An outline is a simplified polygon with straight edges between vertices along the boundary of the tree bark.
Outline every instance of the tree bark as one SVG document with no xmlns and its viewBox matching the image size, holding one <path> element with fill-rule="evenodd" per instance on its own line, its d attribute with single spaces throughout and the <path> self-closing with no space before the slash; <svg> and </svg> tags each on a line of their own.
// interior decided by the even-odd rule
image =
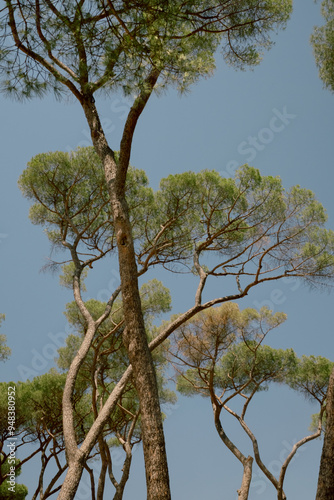
<svg viewBox="0 0 334 500">
<path fill-rule="evenodd" d="M 96 500 L 103 500 L 105 487 L 105 482 L 108 465 L 105 450 L 105 448 L 107 445 L 102 435 L 99 438 L 99 447 L 101 460 L 102 462 L 101 469 L 98 481 L 98 484 Z"/>
<path fill-rule="evenodd" d="M 81 478 L 83 472 L 84 464 L 81 460 L 73 460 L 72 464 L 69 467 L 59 494 L 57 498 L 59 500 L 73 500 L 75 497 Z"/>
<path fill-rule="evenodd" d="M 249 495 L 250 486 L 252 477 L 252 473 L 253 457 L 249 456 L 244 460 L 243 465 L 244 469 L 241 487 L 238 491 L 238 500 L 247 500 Z"/>
<path fill-rule="evenodd" d="M 326 405 L 326 426 L 322 451 L 318 481 L 316 500 L 334 500 L 334 370 L 333 368 L 329 381 Z"/>
<path fill-rule="evenodd" d="M 243 467 L 243 473 L 241 486 L 239 490 L 237 490 L 238 496 L 238 500 L 248 500 L 249 493 L 252 477 L 252 473 L 253 457 L 250 456 L 246 457 L 242 453 L 227 436 L 222 426 L 220 419 L 220 415 L 222 407 L 215 398 L 212 398 L 212 405 L 213 409 L 215 426 L 218 434 L 223 442 L 227 447 L 241 463 Z"/>
<path fill-rule="evenodd" d="M 124 130 L 121 147 L 119 164 L 116 164 L 113 151 L 108 146 L 93 99 L 82 103 L 91 132 L 94 147 L 102 162 L 109 191 L 117 244 L 123 308 L 126 327 L 123 335 L 123 339 L 133 371 L 134 383 L 139 397 L 141 412 L 141 423 L 145 465 L 148 500 L 170 500 L 169 476 L 162 421 L 156 376 L 152 357 L 148 345 L 142 311 L 137 277 L 138 273 L 127 204 L 125 196 L 125 186 L 126 174 L 129 162 L 132 137 L 137 120 L 149 97 L 150 93 L 145 99 L 140 98 L 136 100 L 130 111 Z"/>
</svg>

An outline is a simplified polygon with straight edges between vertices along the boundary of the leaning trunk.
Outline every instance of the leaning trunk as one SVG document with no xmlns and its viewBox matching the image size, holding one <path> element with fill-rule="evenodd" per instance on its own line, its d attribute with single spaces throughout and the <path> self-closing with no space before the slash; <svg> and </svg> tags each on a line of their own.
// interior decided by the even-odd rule
<svg viewBox="0 0 334 500">
<path fill-rule="evenodd" d="M 249 456 L 247 457 L 244 455 L 242 453 L 227 436 L 223 428 L 220 420 L 220 416 L 222 407 L 218 402 L 215 397 L 213 393 L 211 394 L 212 400 L 212 407 L 213 409 L 215 426 L 219 436 L 223 442 L 227 447 L 241 463 L 243 466 L 243 473 L 241 487 L 237 492 L 238 494 L 238 500 L 248 500 L 249 493 L 252 477 L 252 473 L 253 457 Z"/>
<path fill-rule="evenodd" d="M 123 339 L 133 371 L 133 379 L 140 402 L 141 414 L 141 425 L 145 464 L 148 500 L 164 500 L 170 499 L 169 479 L 161 412 L 160 407 L 157 381 L 152 357 L 148 345 L 140 299 L 137 274 L 138 274 L 131 228 L 127 204 L 125 197 L 125 186 L 126 172 L 124 167 L 120 170 L 115 161 L 113 152 L 109 147 L 105 138 L 94 103 L 90 102 L 84 106 L 85 114 L 91 130 L 94 147 L 102 162 L 109 191 L 118 251 L 119 267 L 121 282 L 122 299 L 125 322 L 126 326 Z"/>
<path fill-rule="evenodd" d="M 333 368 L 329 381 L 326 406 L 326 427 L 320 465 L 316 498 L 316 500 L 334 500 L 334 370 Z"/>
<path fill-rule="evenodd" d="M 67 453 L 70 457 L 70 462 L 68 470 L 57 500 L 74 500 L 80 481 L 84 467 L 85 462 L 87 459 L 102 430 L 114 408 L 116 407 L 117 402 L 125 387 L 132 373 L 132 367 L 130 366 L 124 373 L 122 377 L 115 387 L 108 399 L 108 401 L 101 411 L 98 417 L 78 450 L 77 444 L 69 454 L 67 449 Z"/>
</svg>

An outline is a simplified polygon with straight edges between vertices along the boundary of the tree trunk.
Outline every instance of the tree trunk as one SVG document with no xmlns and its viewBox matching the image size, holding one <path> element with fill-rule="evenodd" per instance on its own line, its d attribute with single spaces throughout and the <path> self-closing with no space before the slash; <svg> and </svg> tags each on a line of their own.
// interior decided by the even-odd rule
<svg viewBox="0 0 334 500">
<path fill-rule="evenodd" d="M 99 441 L 99 443 L 100 455 L 102 463 L 98 481 L 98 486 L 97 491 L 96 500 L 103 500 L 105 488 L 105 482 L 108 465 L 107 462 L 105 455 L 104 449 L 103 449 L 105 444 L 102 435 Z"/>
<path fill-rule="evenodd" d="M 125 387 L 132 373 L 132 367 L 130 366 L 124 373 L 122 377 L 115 387 L 101 411 L 97 419 L 88 433 L 80 448 L 76 447 L 71 454 L 71 462 L 57 500 L 73 500 L 79 485 L 85 462 L 87 459 L 111 413 L 116 406 L 117 402 Z"/>
<path fill-rule="evenodd" d="M 148 346 L 142 311 L 137 278 L 137 268 L 131 231 L 125 198 L 119 197 L 116 192 L 111 192 L 115 228 L 116 232 L 121 282 L 123 308 L 126 326 L 123 336 L 123 342 L 127 350 L 128 356 L 133 369 L 134 384 L 139 397 L 141 412 L 141 424 L 146 472 L 147 496 L 149 500 L 170 499 L 168 470 L 163 430 L 156 375 L 151 353 Z"/>
<path fill-rule="evenodd" d="M 238 491 L 238 500 L 247 500 L 249 495 L 250 486 L 252 478 L 252 473 L 253 457 L 249 456 L 244 460 L 243 465 L 244 469 L 241 487 Z"/>
<path fill-rule="evenodd" d="M 237 490 L 238 496 L 238 500 L 248 500 L 250 486 L 252 478 L 252 473 L 253 457 L 250 456 L 246 457 L 242 453 L 227 436 L 223 428 L 220 420 L 220 416 L 222 407 L 218 402 L 214 396 L 213 391 L 211 394 L 214 417 L 215 426 L 219 436 L 223 442 L 227 447 L 241 463 L 243 467 L 243 472 L 241 488 Z"/>
<path fill-rule="evenodd" d="M 94 102 L 89 101 L 84 104 L 84 109 L 91 132 L 94 147 L 102 162 L 109 191 L 118 251 L 119 266 L 121 285 L 123 309 L 126 327 L 123 336 L 123 342 L 127 350 L 128 356 L 133 369 L 133 378 L 140 402 L 142 437 L 144 453 L 148 500 L 170 500 L 169 477 L 157 383 L 154 365 L 147 339 L 143 317 L 139 292 L 136 260 L 127 203 L 125 197 L 125 183 L 129 157 L 132 137 L 136 121 L 139 115 L 137 107 L 133 107 L 135 116 L 128 118 L 123 136 L 120 155 L 123 156 L 123 165 L 116 164 L 113 152 L 108 146 Z"/>
<path fill-rule="evenodd" d="M 70 465 L 61 489 L 59 494 L 56 500 L 73 500 L 75 497 L 81 478 L 83 471 L 84 465 L 81 460 L 75 461 Z"/>
<path fill-rule="evenodd" d="M 334 370 L 333 368 L 329 381 L 326 406 L 326 426 L 322 451 L 318 481 L 316 500 L 334 500 Z"/>
<path fill-rule="evenodd" d="M 130 448 L 130 453 L 127 449 L 126 453 L 126 457 L 123 466 L 122 471 L 122 476 L 120 481 L 116 484 L 115 480 L 113 481 L 114 478 L 112 474 L 111 462 L 110 460 L 109 471 L 110 479 L 114 486 L 116 490 L 114 495 L 113 500 L 123 500 L 123 497 L 126 484 L 129 477 L 129 475 L 132 459 L 132 453 Z"/>
</svg>

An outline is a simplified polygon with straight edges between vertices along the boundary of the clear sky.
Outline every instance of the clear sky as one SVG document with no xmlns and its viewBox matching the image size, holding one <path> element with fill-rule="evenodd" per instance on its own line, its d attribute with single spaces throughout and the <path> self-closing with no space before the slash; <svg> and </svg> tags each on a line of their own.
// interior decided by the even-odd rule
<svg viewBox="0 0 334 500">
<path fill-rule="evenodd" d="M 334 95 L 323 89 L 314 61 L 309 40 L 314 24 L 322 24 L 319 5 L 310 0 L 295 0 L 294 14 L 286 30 L 275 36 L 276 44 L 254 71 L 236 72 L 224 65 L 222 58 L 217 55 L 217 70 L 214 76 L 197 84 L 188 95 L 180 97 L 174 91 L 152 99 L 140 120 L 135 136 L 131 164 L 146 171 L 153 187 L 157 187 L 160 179 L 169 174 L 188 170 L 215 169 L 225 176 L 233 175 L 236 166 L 248 162 L 265 174 L 280 175 L 286 188 L 296 184 L 313 190 L 328 212 L 328 227 L 334 229 L 333 167 L 334 129 Z M 23 199 L 17 186 L 18 177 L 32 156 L 41 152 L 74 149 L 91 143 L 81 107 L 73 102 L 58 103 L 51 95 L 44 100 L 18 104 L 1 96 L 0 205 L 1 298 L 0 311 L 7 315 L 2 330 L 7 336 L 12 355 L 10 360 L 0 365 L 0 380 L 24 380 L 45 372 L 52 367 L 57 343 L 62 341 L 67 330 L 63 310 L 71 297 L 69 291 L 59 287 L 57 276 L 39 272 L 50 254 L 49 244 L 40 227 L 32 226 L 28 219 L 28 202 Z M 214 427 L 209 400 L 179 398 L 177 405 L 168 412 L 165 426 L 173 500 L 235 500 L 241 480 L 242 467 L 220 441 Z M 267 339 L 273 347 L 293 348 L 298 355 L 321 355 L 333 359 L 333 295 L 305 288 L 296 282 L 278 283 L 274 286 L 258 288 L 239 304 L 241 308 L 267 305 L 275 311 L 288 313 L 288 321 Z M 291 391 L 273 388 L 255 398 L 248 422 L 257 434 L 263 457 L 274 473 L 294 442 L 308 433 L 310 415 L 318 409 Z M 305 446 L 289 467 L 284 490 L 290 500 L 314 500 L 322 442 L 318 440 Z M 120 95 L 97 103 L 111 146 L 117 149 L 128 103 Z M 158 275 L 172 291 L 174 313 L 184 311 L 193 301 L 193 280 L 170 274 Z M 118 280 L 118 273 L 107 265 L 87 281 L 89 296 L 103 300 Z M 141 447 L 135 451 L 132 474 L 126 489 L 125 500 L 146 499 Z M 275 500 L 275 491 L 256 470 L 249 500 Z M 30 488 L 29 499 L 38 478 L 29 464 L 19 479 Z M 233 423 L 227 421 L 228 428 L 246 454 L 250 447 Z M 80 500 L 91 497 L 84 482 L 76 497 Z M 273 299 L 273 289 L 280 289 L 279 301 Z M 220 291 L 221 283 L 214 283 L 212 291 Z"/>
</svg>

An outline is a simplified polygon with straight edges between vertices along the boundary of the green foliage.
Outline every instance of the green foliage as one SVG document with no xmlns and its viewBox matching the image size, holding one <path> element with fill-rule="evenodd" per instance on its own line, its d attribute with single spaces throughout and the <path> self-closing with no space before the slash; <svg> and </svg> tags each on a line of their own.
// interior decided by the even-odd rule
<svg viewBox="0 0 334 500">
<path fill-rule="evenodd" d="M 321 402 L 323 402 L 326 397 L 330 375 L 334 365 L 334 363 L 327 359 L 321 356 L 303 356 L 299 359 L 294 371 L 293 369 L 287 378 L 287 382 L 290 387 L 300 392 L 309 398 L 314 398 Z"/>
<path fill-rule="evenodd" d="M 61 267 L 63 274 L 59 276 L 59 279 L 60 285 L 70 289 L 72 289 L 73 285 L 73 280 L 75 273 L 75 265 L 73 261 L 71 263 L 65 264 Z M 88 274 L 88 270 L 86 267 L 81 274 L 81 291 L 86 291 L 86 287 L 83 281 L 87 276 Z"/>
<path fill-rule="evenodd" d="M 169 291 L 158 279 L 153 279 L 141 286 L 140 291 L 141 301 L 144 318 L 147 323 L 163 313 L 170 311 L 171 307 L 171 296 Z M 110 315 L 99 327 L 98 332 L 99 337 L 105 336 L 116 327 L 115 326 L 121 323 L 123 319 L 122 304 L 122 300 L 120 299 L 114 302 Z M 65 315 L 69 323 L 80 336 L 84 335 L 87 328 L 87 324 L 78 307 L 74 300 L 66 305 Z M 106 303 L 93 299 L 90 299 L 84 303 L 95 322 L 105 311 Z M 61 347 L 59 352 L 63 352 Z"/>
<path fill-rule="evenodd" d="M 50 433 L 56 437 L 59 446 L 63 447 L 62 426 L 62 398 L 66 378 L 66 374 L 60 374 L 53 368 L 47 373 L 36 377 L 30 381 L 16 383 L 15 408 L 15 427 L 18 434 L 23 433 L 27 442 L 37 442 L 43 432 L 48 439 Z M 91 423 L 91 413 L 90 402 L 85 392 L 87 387 L 81 383 L 77 385 L 73 400 L 75 425 L 77 429 L 79 442 L 82 437 L 81 422 L 85 420 L 88 427 Z M 8 426 L 7 415 L 7 390 L 9 383 L 0 383 L 0 434 L 3 441 L 8 435 L 7 430 Z"/>
<path fill-rule="evenodd" d="M 319 413 L 318 413 L 311 415 L 311 420 L 310 424 L 309 429 L 312 433 L 314 433 L 318 430 L 319 426 Z M 324 432 L 325 432 L 326 426 L 326 413 L 324 413 L 321 423 L 321 431 Z M 320 434 L 319 439 L 321 436 Z"/>
<path fill-rule="evenodd" d="M 324 228 L 327 216 L 323 207 L 315 198 L 311 191 L 297 186 L 288 191 L 284 190 L 279 177 L 261 176 L 257 169 L 245 165 L 237 171 L 234 179 L 224 179 L 215 171 L 204 170 L 198 173 L 188 172 L 169 176 L 161 181 L 159 190 L 155 192 L 149 187 L 145 172 L 131 168 L 127 177 L 127 196 L 138 264 L 142 275 L 150 266 L 160 264 L 169 270 L 196 271 L 193 260 L 195 251 L 202 267 L 209 274 L 220 276 L 228 274 L 248 277 L 253 276 L 265 279 L 273 277 L 273 273 L 281 277 L 287 275 L 304 277 L 312 284 L 314 280 L 324 282 L 334 275 L 334 233 Z M 101 164 L 93 148 L 80 148 L 74 153 L 50 153 L 34 157 L 20 178 L 19 184 L 23 194 L 34 202 L 30 210 L 30 217 L 33 223 L 43 225 L 52 243 L 62 247 L 75 248 L 83 267 L 113 251 L 115 237 L 108 194 Z M 69 286 L 74 272 L 73 265 L 63 268 L 62 283 Z"/>
<path fill-rule="evenodd" d="M 292 349 L 283 350 L 281 349 L 274 349 L 267 345 L 259 345 L 254 341 L 246 344 L 242 343 L 232 347 L 226 355 L 221 360 L 217 368 L 216 375 L 216 386 L 221 389 L 234 390 L 241 388 L 246 395 L 256 391 L 268 390 L 269 382 L 283 382 L 287 374 L 293 369 L 296 364 L 296 355 Z"/>
<path fill-rule="evenodd" d="M 288 273 L 302 275 L 306 277 L 315 276 L 321 279 L 333 274 L 334 264 L 334 233 L 320 227 L 326 222 L 326 215 L 322 206 L 310 191 L 296 186 L 289 191 L 285 191 L 279 178 L 261 176 L 257 170 L 246 165 L 237 172 L 235 179 L 223 179 L 215 172 L 204 171 L 197 173 L 187 173 L 169 177 L 161 181 L 160 190 L 156 193 L 157 207 L 157 216 L 148 220 L 147 241 L 143 242 L 139 260 L 143 262 L 143 257 L 151 253 L 154 241 L 155 259 L 167 265 L 171 262 L 183 263 L 190 267 L 194 249 L 196 247 L 201 257 L 210 256 L 210 263 L 214 252 L 218 259 L 213 274 L 252 274 L 251 268 L 260 264 L 259 274 L 269 274 L 274 267 Z M 208 261 L 202 259 L 201 263 L 206 266 Z"/>
<path fill-rule="evenodd" d="M 1 456 L 1 471 L 0 475 L 2 478 L 7 477 L 4 481 L 0 486 L 0 498 L 3 500 L 24 500 L 28 494 L 28 489 L 25 485 L 16 483 L 14 487 L 10 482 L 10 477 L 11 467 L 16 467 L 21 461 L 15 458 L 15 464 L 12 463 L 14 459 L 10 459 L 10 463 L 7 458 L 7 460 L 3 462 L 3 456 Z M 21 474 L 21 467 L 17 467 L 15 470 L 15 478 Z"/>
<path fill-rule="evenodd" d="M 66 374 L 61 374 L 54 368 L 48 372 L 25 382 L 0 384 L 0 433 L 1 442 L 5 442 L 8 436 L 7 406 L 8 408 L 7 391 L 8 386 L 15 385 L 15 426 L 16 446 L 22 456 L 31 457 L 31 453 L 41 453 L 41 460 L 45 467 L 55 459 L 57 464 L 56 470 L 61 467 L 60 463 L 64 457 L 64 449 L 62 400 Z M 87 386 L 80 380 L 75 389 L 72 400 L 75 432 L 78 443 L 82 442 L 87 431 L 93 423 L 93 417 L 91 409 L 91 399 L 87 393 Z M 15 495 L 7 492 L 7 484 L 5 480 L 0 488 L 0 498 L 8 499 L 24 499 L 28 492 L 25 486 L 16 484 Z M 7 456 L 9 452 L 4 446 L 1 461 L 2 465 L 1 472 L 5 471 Z M 16 475 L 20 474 L 21 468 L 16 469 Z"/>
<path fill-rule="evenodd" d="M 15 404 L 15 429 L 21 429 L 24 425 L 26 421 L 29 416 L 29 408 L 25 406 L 25 402 L 19 397 L 18 392 L 18 384 L 11 382 L 0 382 L 0 441 L 3 443 L 7 438 L 9 436 L 8 431 L 8 388 L 14 386 L 16 387 Z"/>
<path fill-rule="evenodd" d="M 19 384 L 17 392 L 19 398 L 29 410 L 28 419 L 26 425 L 32 433 L 38 434 L 39 427 L 49 430 L 52 434 L 56 435 L 62 432 L 62 395 L 66 376 L 57 373 L 54 369 L 48 373 L 36 377 L 31 381 L 24 382 Z"/>
<path fill-rule="evenodd" d="M 93 147 L 79 148 L 73 153 L 60 152 L 40 154 L 34 157 L 29 163 L 19 180 L 19 185 L 23 195 L 34 202 L 30 209 L 29 217 L 32 223 L 44 226 L 48 237 L 53 245 L 62 248 L 67 245 L 78 247 L 87 253 L 95 250 L 100 257 L 112 251 L 114 246 L 114 232 L 112 220 L 110 201 L 102 165 Z M 137 227 L 141 223 L 143 209 L 146 209 L 150 200 L 151 190 L 147 187 L 147 178 L 142 171 L 129 168 L 127 182 L 127 192 L 130 210 L 132 215 L 131 221 L 135 236 Z M 62 284 L 69 286 L 74 272 L 73 263 L 68 267 L 63 268 Z"/>
<path fill-rule="evenodd" d="M 163 5 L 156 0 L 137 2 L 122 1 L 115 3 L 83 2 L 79 5 L 71 0 L 50 5 L 47 1 L 40 1 L 37 7 L 26 0 L 20 0 L 18 9 L 15 2 L 7 0 L 0 22 L 0 68 L 2 75 L 2 90 L 20 98 L 29 98 L 35 95 L 42 95 L 48 90 L 52 90 L 59 96 L 66 91 L 79 92 L 83 95 L 89 95 L 101 89 L 105 92 L 121 89 L 127 94 L 145 88 L 145 80 L 153 67 L 160 72 L 160 89 L 174 83 L 181 92 L 203 76 L 210 75 L 215 67 L 214 54 L 220 46 L 227 63 L 239 68 L 257 65 L 262 53 L 272 45 L 270 38 L 272 31 L 284 28 L 292 10 L 292 0 L 246 0 L 217 2 L 196 0 L 168 2 Z M 20 42 L 16 48 L 13 42 L 13 37 L 19 38 Z"/>
<path fill-rule="evenodd" d="M 81 367 L 77 381 L 79 385 L 87 388 L 87 397 L 96 405 L 94 390 L 98 393 L 100 403 L 104 403 L 113 389 L 129 363 L 128 357 L 122 342 L 122 335 L 124 327 L 124 321 L 121 298 L 114 303 L 110 314 L 99 326 L 91 347 Z M 154 320 L 161 314 L 170 310 L 171 300 L 169 290 L 162 285 L 158 280 L 154 279 L 141 287 L 140 292 L 144 318 L 149 339 L 153 338 L 155 331 L 153 324 Z M 110 418 L 104 432 L 108 439 L 109 446 L 114 442 L 112 437 L 113 433 L 127 433 L 129 426 L 139 410 L 139 403 L 137 394 L 131 381 L 126 388 L 121 397 L 117 407 Z M 86 322 L 75 302 L 67 304 L 65 315 L 74 332 L 66 340 L 66 346 L 58 349 L 59 357 L 57 362 L 60 369 L 66 371 L 69 367 L 80 346 L 87 329 Z M 159 392 L 161 402 L 175 403 L 176 395 L 167 387 L 165 376 L 166 360 L 161 349 L 156 349 L 153 356 L 156 368 Z M 105 313 L 106 304 L 91 298 L 84 304 L 95 321 Z M 140 417 L 136 424 L 135 440 L 140 440 Z"/>
<path fill-rule="evenodd" d="M 6 344 L 6 339 L 7 341 L 6 335 L 2 334 L 0 334 L 0 361 L 5 361 L 9 358 L 11 354 L 11 350 Z M 5 316 L 4 314 L 0 314 L 0 327 L 2 322 L 5 318 Z"/>
<path fill-rule="evenodd" d="M 319 70 L 319 75 L 324 84 L 325 87 L 334 93 L 334 4 L 333 0 L 323 0 L 321 10 L 325 23 L 322 27 L 314 27 L 314 31 L 311 37 L 316 64 Z"/>
<path fill-rule="evenodd" d="M 146 323 L 146 324 L 151 323 L 152 320 L 158 317 L 162 314 L 171 311 L 171 297 L 170 292 L 160 281 L 156 279 L 152 279 L 147 283 L 143 284 L 140 289 L 140 292 L 142 309 Z"/>
<path fill-rule="evenodd" d="M 280 325 L 286 318 L 284 313 L 273 313 L 265 307 L 259 311 L 249 308 L 241 311 L 236 303 L 225 303 L 218 307 L 206 310 L 198 314 L 191 320 L 179 328 L 175 336 L 175 343 L 171 351 L 174 358 L 180 361 L 181 365 L 178 369 L 181 374 L 177 379 L 177 388 L 183 394 L 189 396 L 198 393 L 206 397 L 210 396 L 212 390 L 220 390 L 224 393 L 241 390 L 245 393 L 266 389 L 269 381 L 281 381 L 284 375 L 295 363 L 295 353 L 291 350 L 276 350 L 261 344 L 270 330 Z"/>
</svg>

